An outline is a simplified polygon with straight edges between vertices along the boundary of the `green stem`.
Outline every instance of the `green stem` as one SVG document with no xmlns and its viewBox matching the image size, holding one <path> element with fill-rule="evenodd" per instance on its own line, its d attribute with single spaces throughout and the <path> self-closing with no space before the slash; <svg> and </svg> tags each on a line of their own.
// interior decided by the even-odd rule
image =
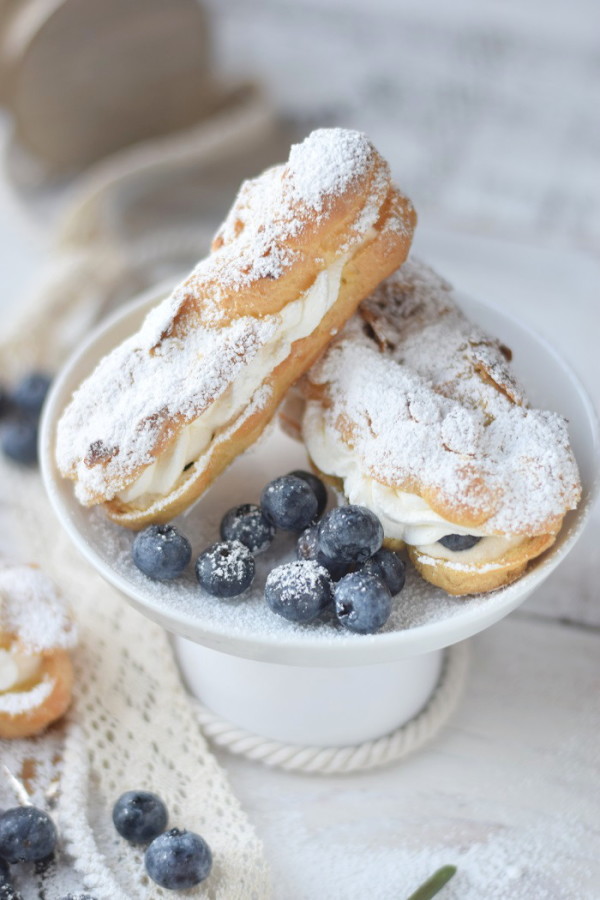
<svg viewBox="0 0 600 900">
<path fill-rule="evenodd" d="M 439 869 L 412 894 L 407 900 L 431 900 L 447 883 L 452 878 L 456 872 L 456 866 L 448 865 Z"/>
</svg>

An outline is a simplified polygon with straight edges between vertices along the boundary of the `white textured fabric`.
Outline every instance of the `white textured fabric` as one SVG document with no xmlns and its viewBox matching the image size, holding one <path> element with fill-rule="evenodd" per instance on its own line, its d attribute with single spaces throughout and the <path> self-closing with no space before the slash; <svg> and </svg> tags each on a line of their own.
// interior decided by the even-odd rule
<svg viewBox="0 0 600 900">
<path fill-rule="evenodd" d="M 278 135 L 270 105 L 259 91 L 250 85 L 241 87 L 224 110 L 187 131 L 133 145 L 91 168 L 73 187 L 57 233 L 52 261 L 38 280 L 38 286 L 28 298 L 19 300 L 17 315 L 4 325 L 0 337 L 0 375 L 16 377 L 32 364 L 55 372 L 75 345 L 95 323 L 120 303 L 167 278 L 178 276 L 190 269 L 209 248 L 211 239 L 242 179 L 287 156 L 289 142 Z"/>
<path fill-rule="evenodd" d="M 209 880 L 186 895 L 227 900 L 260 900 L 269 896 L 269 877 L 259 841 L 229 787 L 224 773 L 208 750 L 193 709 L 181 683 L 165 631 L 136 612 L 81 559 L 59 527 L 47 503 L 38 474 L 19 470 L 2 460 L 0 464 L 0 549 L 3 555 L 37 562 L 54 578 L 73 605 L 80 628 L 80 645 L 75 654 L 76 672 L 75 704 L 67 722 L 38 739 L 0 742 L 0 759 L 17 777 L 23 778 L 35 802 L 44 802 L 44 795 L 60 771 L 60 788 L 56 808 L 64 853 L 59 857 L 58 866 L 36 877 L 17 871 L 17 879 L 25 898 L 38 896 L 38 882 L 44 884 L 52 900 L 81 883 L 99 900 L 147 900 L 170 895 L 148 880 L 143 871 L 142 854 L 117 836 L 111 821 L 112 804 L 123 791 L 137 788 L 153 790 L 161 795 L 170 811 L 170 826 L 186 828 L 204 835 L 214 852 L 214 866 Z M 0 777 L 0 809 L 16 804 L 7 779 Z"/>
</svg>

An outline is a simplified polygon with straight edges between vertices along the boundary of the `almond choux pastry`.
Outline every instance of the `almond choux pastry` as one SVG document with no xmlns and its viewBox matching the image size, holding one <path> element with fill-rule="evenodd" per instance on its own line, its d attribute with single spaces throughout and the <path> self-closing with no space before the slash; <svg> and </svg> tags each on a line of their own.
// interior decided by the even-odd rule
<svg viewBox="0 0 600 900">
<path fill-rule="evenodd" d="M 363 134 L 342 129 L 321 129 L 291 148 L 289 161 L 245 183 L 206 257 L 171 295 L 150 312 L 139 331 L 108 355 L 77 391 L 57 426 L 56 459 L 61 475 L 74 481 L 76 496 L 84 506 L 102 504 L 113 521 L 137 530 L 149 523 L 165 523 L 193 503 L 238 455 L 257 439 L 274 414 L 287 390 L 314 362 L 366 295 L 406 259 L 416 218 L 410 201 L 392 184 L 387 164 Z"/>
<path fill-rule="evenodd" d="M 375 290 L 301 383 L 306 405 L 300 413 L 287 409 L 288 430 L 293 432 L 295 417 L 314 467 L 338 485 L 349 502 L 369 507 L 382 521 L 387 546 L 405 542 L 410 558 L 425 579 L 455 595 L 487 592 L 512 582 L 524 572 L 530 562 L 554 543 L 566 513 L 577 506 L 581 491 L 577 466 L 569 441 L 567 422 L 558 413 L 532 408 L 510 368 L 511 351 L 467 319 L 458 306 L 451 287 L 424 264 L 412 259 Z"/>
</svg>

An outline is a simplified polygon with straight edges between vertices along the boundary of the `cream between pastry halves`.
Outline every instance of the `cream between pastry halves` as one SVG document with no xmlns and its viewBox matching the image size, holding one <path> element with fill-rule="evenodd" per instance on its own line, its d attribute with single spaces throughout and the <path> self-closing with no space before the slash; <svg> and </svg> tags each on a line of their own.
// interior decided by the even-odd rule
<svg viewBox="0 0 600 900">
<path fill-rule="evenodd" d="M 261 434 L 290 385 L 309 368 L 368 293 L 403 262 L 408 253 L 416 218 L 411 202 L 392 185 L 388 166 L 363 133 L 340 129 L 320 129 L 291 149 L 289 161 L 243 184 L 234 205 L 214 239 L 211 252 L 164 302 L 150 312 L 139 331 L 106 357 L 76 392 L 58 424 L 55 455 L 61 474 L 74 480 L 76 497 L 85 505 L 103 504 L 112 520 L 133 528 L 170 519 L 194 502 L 226 467 Z"/>
<path fill-rule="evenodd" d="M 510 369 L 511 351 L 470 322 L 456 305 L 451 287 L 425 265 L 411 259 L 372 294 L 303 381 L 304 409 L 289 405 L 283 416 L 289 426 L 298 425 L 314 467 L 339 487 L 349 502 L 367 506 L 380 517 L 389 547 L 405 542 L 414 565 L 427 580 L 454 594 L 482 593 L 512 582 L 524 572 L 528 564 L 554 542 L 567 511 L 576 507 L 580 496 L 579 477 L 564 418 L 553 412 L 531 408 Z"/>
</svg>

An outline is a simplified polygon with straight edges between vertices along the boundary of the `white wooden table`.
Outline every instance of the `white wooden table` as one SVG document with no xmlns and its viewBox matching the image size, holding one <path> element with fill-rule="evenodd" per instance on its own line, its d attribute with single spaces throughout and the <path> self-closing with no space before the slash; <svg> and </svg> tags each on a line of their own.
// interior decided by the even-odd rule
<svg viewBox="0 0 600 900">
<path fill-rule="evenodd" d="M 460 870 L 441 896 L 456 900 L 597 900 L 600 896 L 600 741 L 600 613 L 599 598 L 600 554 L 597 544 L 599 509 L 574 552 L 520 610 L 472 640 L 473 658 L 465 698 L 450 727 L 419 755 L 383 772 L 340 778 L 297 777 L 277 772 L 261 772 L 246 762 L 222 756 L 234 786 L 264 838 L 275 873 L 278 897 L 291 900 L 358 900 L 368 895 L 381 900 L 401 900 L 436 868 L 450 862 Z M 466 291 L 502 304 L 541 330 L 575 365 L 598 405 L 600 398 L 600 358 L 595 344 L 600 322 L 596 287 L 600 282 L 600 265 L 576 252 L 558 255 L 532 247 L 520 248 L 500 242 L 429 231 L 417 243 L 417 248 Z M 503 277 L 500 262 L 504 258 L 509 264 Z"/>
<path fill-rule="evenodd" d="M 414 197 L 422 216 L 417 248 L 463 289 L 511 308 L 552 340 L 573 363 L 596 401 L 600 403 L 599 301 L 600 267 L 589 251 L 600 247 L 600 180 L 596 163 L 600 124 L 597 111 L 598 8 L 592 1 L 511 3 L 484 10 L 476 0 L 446 5 L 430 0 L 417 5 L 386 0 L 365 4 L 326 0 L 320 5 L 304 0 L 294 5 L 211 0 L 223 59 L 230 69 L 258 70 L 269 83 L 280 108 L 298 121 L 337 121 L 366 128 L 390 158 L 396 174 Z M 573 554 L 524 608 L 472 641 L 473 659 L 466 696 L 450 727 L 424 751 L 398 766 L 370 774 L 336 778 L 292 776 L 221 754 L 234 786 L 263 839 L 274 876 L 275 900 L 402 900 L 440 864 L 455 863 L 460 871 L 440 896 L 453 900 L 598 900 L 600 896 L 600 635 L 598 511 Z M 0 180 L 0 239 L 3 279 L 0 301 L 5 316 L 39 271 L 48 252 L 48 233 Z"/>
</svg>

